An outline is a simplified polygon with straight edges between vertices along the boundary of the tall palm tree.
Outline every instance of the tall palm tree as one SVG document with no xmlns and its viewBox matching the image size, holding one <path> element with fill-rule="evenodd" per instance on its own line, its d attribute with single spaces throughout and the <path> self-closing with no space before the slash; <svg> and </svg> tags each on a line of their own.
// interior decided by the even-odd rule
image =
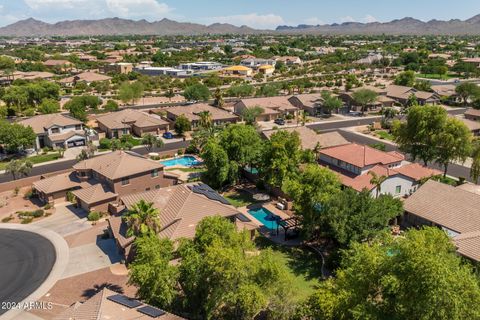
<svg viewBox="0 0 480 320">
<path fill-rule="evenodd" d="M 131 207 L 124 216 L 124 218 L 128 226 L 127 236 L 138 236 L 158 233 L 160 229 L 159 213 L 158 209 L 154 208 L 153 203 L 148 203 L 143 199 Z"/>
<path fill-rule="evenodd" d="M 200 118 L 199 123 L 199 127 L 206 129 L 212 127 L 213 123 L 211 115 L 212 114 L 208 111 L 203 111 L 198 114 Z"/>
<path fill-rule="evenodd" d="M 376 198 L 378 198 L 378 197 L 381 192 L 381 186 L 383 182 L 387 179 L 387 176 L 383 175 L 378 175 L 374 172 L 373 171 L 369 171 L 369 173 L 372 177 L 370 180 L 370 184 L 374 185 L 376 189 Z"/>
<path fill-rule="evenodd" d="M 214 102 L 214 106 L 218 108 L 223 108 L 223 107 L 225 103 L 223 97 L 222 90 L 221 92 L 220 88 L 217 88 L 214 94 L 215 101 Z"/>
</svg>

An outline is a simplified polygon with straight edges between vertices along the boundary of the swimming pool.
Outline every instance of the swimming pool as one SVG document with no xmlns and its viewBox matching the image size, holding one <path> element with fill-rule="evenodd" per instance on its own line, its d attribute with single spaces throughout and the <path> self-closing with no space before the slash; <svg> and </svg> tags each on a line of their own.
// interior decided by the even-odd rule
<svg viewBox="0 0 480 320">
<path fill-rule="evenodd" d="M 276 230 L 278 225 L 279 225 L 278 222 L 281 218 L 263 207 L 260 207 L 260 208 L 248 210 L 248 213 L 252 215 L 254 217 L 266 227 L 267 229 L 272 230 Z"/>
<path fill-rule="evenodd" d="M 183 166 L 190 167 L 201 164 L 202 163 L 195 158 L 196 157 L 190 156 L 183 156 L 181 157 L 180 157 L 168 160 L 160 161 L 160 163 L 161 163 L 167 167 L 179 165 Z"/>
</svg>

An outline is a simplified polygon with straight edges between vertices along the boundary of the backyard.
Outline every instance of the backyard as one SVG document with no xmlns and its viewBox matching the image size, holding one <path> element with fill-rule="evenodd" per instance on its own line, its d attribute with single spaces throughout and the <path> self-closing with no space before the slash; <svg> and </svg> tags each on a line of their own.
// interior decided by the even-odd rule
<svg viewBox="0 0 480 320">
<path fill-rule="evenodd" d="M 250 193 L 244 191 L 240 191 L 236 190 L 234 191 L 230 191 L 223 194 L 223 197 L 229 201 L 234 207 L 243 207 L 247 206 L 251 204 L 255 201 Z"/>
<path fill-rule="evenodd" d="M 322 278 L 321 269 L 321 261 L 317 254 L 305 248 L 281 246 L 274 243 L 262 236 L 261 236 L 256 239 L 256 244 L 259 249 L 264 249 L 269 248 L 273 250 L 275 256 L 282 264 L 286 266 L 293 279 L 293 285 L 294 301 L 302 301 L 312 294 L 320 283 Z"/>
</svg>

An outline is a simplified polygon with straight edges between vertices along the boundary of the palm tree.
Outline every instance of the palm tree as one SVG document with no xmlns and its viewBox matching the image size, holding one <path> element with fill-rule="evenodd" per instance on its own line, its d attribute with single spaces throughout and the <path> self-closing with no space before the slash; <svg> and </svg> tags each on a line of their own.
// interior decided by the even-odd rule
<svg viewBox="0 0 480 320">
<path fill-rule="evenodd" d="M 214 102 L 214 106 L 218 108 L 223 108 L 223 107 L 225 103 L 223 97 L 223 95 L 220 89 L 221 88 L 217 88 L 214 94 L 214 98 L 215 98 Z"/>
<path fill-rule="evenodd" d="M 135 236 L 140 236 L 145 235 L 154 234 L 158 233 L 160 229 L 159 212 L 153 205 L 153 203 L 148 203 L 143 199 L 131 207 L 124 216 L 124 218 L 128 226 L 127 235 L 128 237 Z"/>
<path fill-rule="evenodd" d="M 31 161 L 27 160 L 23 160 L 17 159 L 19 160 L 12 160 L 6 165 L 5 169 L 5 173 L 7 174 L 11 174 L 14 180 L 16 180 L 18 176 L 28 176 L 28 175 L 32 169 L 33 165 Z"/>
<path fill-rule="evenodd" d="M 383 182 L 387 179 L 387 176 L 383 175 L 380 176 L 375 173 L 376 172 L 370 171 L 369 172 L 369 173 L 372 177 L 370 181 L 370 184 L 374 185 L 376 189 L 376 198 L 378 198 L 378 197 L 381 192 L 381 186 Z"/>
<path fill-rule="evenodd" d="M 202 129 L 207 129 L 211 127 L 213 123 L 211 115 L 212 114 L 208 111 L 203 111 L 198 114 L 200 118 L 199 123 L 199 127 L 204 128 Z"/>
<path fill-rule="evenodd" d="M 472 179 L 474 183 L 479 183 L 478 182 L 480 175 L 480 140 L 476 140 L 473 144 L 472 161 L 472 163 L 470 171 L 470 176 Z"/>
</svg>

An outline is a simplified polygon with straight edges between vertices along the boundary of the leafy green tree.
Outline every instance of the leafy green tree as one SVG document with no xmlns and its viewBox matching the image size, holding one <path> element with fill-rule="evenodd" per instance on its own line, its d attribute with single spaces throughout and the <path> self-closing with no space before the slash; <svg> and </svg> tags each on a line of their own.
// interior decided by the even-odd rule
<svg viewBox="0 0 480 320">
<path fill-rule="evenodd" d="M 0 56 L 0 70 L 12 70 L 15 68 L 15 64 L 14 60 L 9 57 L 5 56 Z"/>
<path fill-rule="evenodd" d="M 209 111 L 203 111 L 198 114 L 199 118 L 200 117 L 198 125 L 202 128 L 204 129 L 208 129 L 212 127 L 213 126 L 213 122 L 211 114 Z"/>
<path fill-rule="evenodd" d="M 104 106 L 103 109 L 106 111 L 111 112 L 118 111 L 119 107 L 118 103 L 114 100 L 108 100 Z"/>
<path fill-rule="evenodd" d="M 50 99 L 44 99 L 38 107 L 38 111 L 43 114 L 50 114 L 59 112 L 60 108 L 60 105 L 58 101 Z"/>
<path fill-rule="evenodd" d="M 445 126 L 447 119 L 447 113 L 445 109 L 440 106 L 430 105 L 424 106 L 413 106 L 408 110 L 406 122 L 394 121 L 392 131 L 395 138 L 395 142 L 399 145 L 400 150 L 410 155 L 413 160 L 420 159 L 427 165 L 431 161 L 435 160 L 437 149 L 438 136 L 442 131 Z"/>
<path fill-rule="evenodd" d="M 148 152 L 149 152 L 155 147 L 160 148 L 164 146 L 163 140 L 159 139 L 158 137 L 153 135 L 153 134 L 148 133 L 142 136 L 141 144 L 144 145 Z"/>
<path fill-rule="evenodd" d="M 207 86 L 206 86 L 202 84 L 198 83 L 193 85 L 186 87 L 183 94 L 186 99 L 190 101 L 207 101 L 210 97 L 210 92 Z"/>
<path fill-rule="evenodd" d="M 256 165 L 260 159 L 262 148 L 262 141 L 258 133 L 254 127 L 240 124 L 235 124 L 227 127 L 220 133 L 219 140 L 221 147 L 225 150 L 230 161 L 235 162 L 241 168 L 248 166 L 252 167 Z"/>
<path fill-rule="evenodd" d="M 142 199 L 139 202 L 135 204 L 125 213 L 123 217 L 127 224 L 128 225 L 127 236 L 135 236 L 156 235 L 160 230 L 159 210 L 155 208 L 153 203 L 149 203 Z"/>
<path fill-rule="evenodd" d="M 401 72 L 401 73 L 397 75 L 394 81 L 394 84 L 397 85 L 412 87 L 414 86 L 416 77 L 414 71 L 404 71 L 406 72 Z"/>
<path fill-rule="evenodd" d="M 219 89 L 221 88 L 217 88 L 214 94 L 214 101 L 213 105 L 218 108 L 223 108 L 225 101 L 224 102 L 222 91 Z"/>
<path fill-rule="evenodd" d="M 252 85 L 246 84 L 239 84 L 241 85 L 231 86 L 227 91 L 227 95 L 230 97 L 246 97 L 251 96 L 255 93 L 255 89 Z"/>
<path fill-rule="evenodd" d="M 353 241 L 359 242 L 371 239 L 381 231 L 386 229 L 390 220 L 402 214 L 403 210 L 401 201 L 389 195 L 381 195 L 377 198 L 373 198 L 369 190 L 358 192 L 348 187 L 342 192 L 334 194 L 324 206 L 320 209 L 319 226 L 320 232 L 332 239 L 342 246 L 347 246 Z"/>
<path fill-rule="evenodd" d="M 169 308 L 177 295 L 177 284 L 179 273 L 177 267 L 171 265 L 170 261 L 174 258 L 173 253 L 174 249 L 171 241 L 167 239 L 162 239 L 153 235 L 136 238 L 134 244 L 136 253 L 135 260 L 129 265 L 129 284 L 135 285 L 138 289 L 137 296 L 148 303 L 163 308 Z"/>
<path fill-rule="evenodd" d="M 191 124 L 189 120 L 183 114 L 179 116 L 178 116 L 175 121 L 174 128 L 175 132 L 179 135 L 182 135 L 182 137 L 185 133 L 186 132 L 191 130 Z"/>
<path fill-rule="evenodd" d="M 121 150 L 123 146 L 122 147 L 122 142 L 118 139 L 111 139 L 110 142 L 110 148 L 112 151 Z"/>
<path fill-rule="evenodd" d="M 480 96 L 480 89 L 475 83 L 469 82 L 463 82 L 456 87 L 455 90 L 458 95 L 463 101 L 464 105 L 468 105 L 469 100 L 472 99 L 476 98 Z"/>
<path fill-rule="evenodd" d="M 333 96 L 329 91 L 323 91 L 322 94 L 323 103 L 322 104 L 322 108 L 326 110 L 331 114 L 333 111 L 338 109 L 342 107 L 343 106 L 343 102 L 337 97 Z"/>
<path fill-rule="evenodd" d="M 377 97 L 377 93 L 369 89 L 359 89 L 352 93 L 352 97 L 355 103 L 361 106 L 362 113 L 365 113 L 367 106 L 374 103 L 376 101 Z"/>
<path fill-rule="evenodd" d="M 22 176 L 28 176 L 28 175 L 31 171 L 33 167 L 33 163 L 29 160 L 13 159 L 15 160 L 11 160 L 6 166 L 5 169 L 5 173 L 7 174 L 11 174 L 14 180 Z"/>
<path fill-rule="evenodd" d="M 449 164 L 453 161 L 459 161 L 464 162 L 471 153 L 471 148 L 472 134 L 468 127 L 460 120 L 455 118 L 449 117 L 447 120 L 443 129 L 436 137 L 436 150 L 435 161 L 444 167 L 444 177 L 446 177 Z"/>
<path fill-rule="evenodd" d="M 224 149 L 219 145 L 217 139 L 210 139 L 204 147 L 202 151 L 201 156 L 204 161 L 205 166 L 207 170 L 204 175 L 205 178 L 208 182 L 213 188 L 220 188 L 228 182 L 230 175 L 231 166 L 229 161 L 228 156 Z"/>
<path fill-rule="evenodd" d="M 127 82 L 122 83 L 119 89 L 118 95 L 120 100 L 125 103 L 130 103 L 133 105 L 136 101 L 142 97 L 144 92 L 144 88 L 143 84 L 139 81 L 136 81 L 131 83 Z"/>
<path fill-rule="evenodd" d="M 241 116 L 247 125 L 254 125 L 256 122 L 257 117 L 259 117 L 264 111 L 263 107 L 257 106 L 253 106 L 255 107 L 248 108 L 244 108 L 241 112 Z"/>
<path fill-rule="evenodd" d="M 419 80 L 414 82 L 414 88 L 421 91 L 425 91 L 429 92 L 432 91 L 431 84 L 429 81 L 425 80 Z"/>
<path fill-rule="evenodd" d="M 479 140 L 475 140 L 472 145 L 472 162 L 470 172 L 470 176 L 472 179 L 474 183 L 478 183 L 478 181 L 480 177 L 480 142 Z"/>
<path fill-rule="evenodd" d="M 333 171 L 315 164 L 309 164 L 297 175 L 291 177 L 287 177 L 283 183 L 282 189 L 294 202 L 294 208 L 296 213 L 302 218 L 303 224 L 303 231 L 308 239 L 315 233 L 319 226 L 320 210 L 323 205 L 335 194 L 340 192 L 340 182 L 337 176 Z"/>
<path fill-rule="evenodd" d="M 173 89 L 169 88 L 171 89 L 169 89 L 165 92 L 164 96 L 169 99 L 170 102 L 172 98 L 175 97 L 175 91 L 174 93 Z"/>
<path fill-rule="evenodd" d="M 354 243 L 350 249 L 344 252 L 341 267 L 336 273 L 336 277 L 323 282 L 317 292 L 308 299 L 305 309 L 304 319 L 332 320 L 337 319 L 417 319 L 422 320 L 433 319 L 446 320 L 475 319 L 480 318 L 480 292 L 479 283 L 470 266 L 462 262 L 460 257 L 456 255 L 454 246 L 444 231 L 436 228 L 426 228 L 421 230 L 410 229 L 401 237 L 396 238 L 386 235 L 377 239 L 371 243 Z"/>
<path fill-rule="evenodd" d="M 29 126 L 26 127 L 20 124 L 16 123 L 10 123 L 6 121 L 0 121 L 0 144 L 4 146 L 7 151 L 12 153 L 17 152 L 21 149 L 28 148 L 34 146 L 37 137 L 32 128 Z"/>
<path fill-rule="evenodd" d="M 261 173 L 267 183 L 272 186 L 281 187 L 283 183 L 288 176 L 297 174 L 300 162 L 301 150 L 301 145 L 299 136 L 297 132 L 289 132 L 284 130 L 280 130 L 271 135 L 270 139 L 264 144 L 262 159 L 260 164 L 261 168 Z"/>
</svg>

